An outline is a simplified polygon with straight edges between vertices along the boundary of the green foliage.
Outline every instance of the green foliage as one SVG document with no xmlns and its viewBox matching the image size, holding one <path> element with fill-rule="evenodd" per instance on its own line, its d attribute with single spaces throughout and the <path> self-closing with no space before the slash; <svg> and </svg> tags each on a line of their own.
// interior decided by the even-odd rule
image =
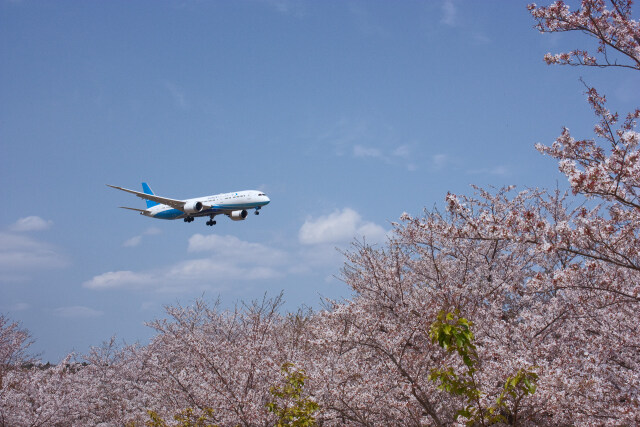
<svg viewBox="0 0 640 427">
<path fill-rule="evenodd" d="M 504 385 L 503 390 L 496 401 L 495 408 L 510 414 L 513 420 L 512 424 L 516 426 L 518 411 L 521 402 L 526 396 L 535 394 L 536 388 L 536 383 L 539 377 L 535 372 L 533 367 L 525 369 L 519 369 L 515 375 L 507 378 Z"/>
<path fill-rule="evenodd" d="M 188 408 L 178 413 L 173 417 L 175 422 L 171 424 L 162 419 L 156 412 L 150 410 L 146 411 L 151 419 L 145 423 L 145 426 L 150 427 L 218 427 L 212 423 L 214 410 L 211 408 L 205 408 L 196 412 L 193 408 Z"/>
<path fill-rule="evenodd" d="M 287 426 L 304 427 L 316 426 L 316 422 L 314 414 L 318 411 L 319 405 L 308 397 L 303 397 L 304 384 L 307 377 L 305 371 L 301 369 L 296 369 L 292 363 L 284 363 L 281 368 L 281 372 L 284 377 L 284 383 L 278 386 L 272 386 L 270 392 L 273 397 L 271 401 L 266 404 L 267 410 L 275 414 L 278 418 L 277 427 Z"/>
<path fill-rule="evenodd" d="M 484 426 L 499 423 L 506 423 L 516 426 L 518 421 L 518 413 L 522 399 L 535 393 L 538 376 L 532 367 L 525 369 L 519 369 L 515 375 L 507 378 L 502 391 L 495 403 L 486 408 L 482 406 L 480 398 L 485 394 L 481 390 L 475 378 L 479 363 L 479 359 L 473 342 L 475 338 L 471 330 L 472 322 L 460 316 L 460 312 L 456 309 L 453 313 L 442 311 L 438 314 L 437 319 L 431 326 L 429 334 L 433 343 L 437 344 L 449 353 L 455 352 L 461 357 L 466 370 L 461 374 L 456 373 L 452 367 L 445 366 L 444 369 L 433 369 L 429 376 L 430 380 L 439 384 L 437 388 L 453 395 L 463 397 L 466 406 L 456 412 L 456 418 L 463 417 L 467 419 L 466 426 L 482 425 Z"/>
</svg>

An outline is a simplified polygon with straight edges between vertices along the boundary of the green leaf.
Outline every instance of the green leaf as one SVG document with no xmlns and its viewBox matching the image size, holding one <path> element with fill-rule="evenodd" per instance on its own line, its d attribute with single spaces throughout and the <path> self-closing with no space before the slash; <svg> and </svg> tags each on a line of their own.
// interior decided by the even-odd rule
<svg viewBox="0 0 640 427">
<path fill-rule="evenodd" d="M 471 367 L 473 366 L 473 362 L 469 356 L 468 355 L 464 355 L 463 357 L 463 361 L 464 363 L 467 367 Z"/>
</svg>

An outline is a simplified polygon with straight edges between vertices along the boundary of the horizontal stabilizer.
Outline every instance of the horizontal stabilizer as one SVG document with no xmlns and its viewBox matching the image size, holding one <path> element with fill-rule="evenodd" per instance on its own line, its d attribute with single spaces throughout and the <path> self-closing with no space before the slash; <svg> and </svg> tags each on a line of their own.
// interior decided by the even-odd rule
<svg viewBox="0 0 640 427">
<path fill-rule="evenodd" d="M 136 211 L 141 212 L 139 213 L 143 213 L 147 211 L 146 210 L 134 208 L 122 206 L 120 208 Z"/>
</svg>

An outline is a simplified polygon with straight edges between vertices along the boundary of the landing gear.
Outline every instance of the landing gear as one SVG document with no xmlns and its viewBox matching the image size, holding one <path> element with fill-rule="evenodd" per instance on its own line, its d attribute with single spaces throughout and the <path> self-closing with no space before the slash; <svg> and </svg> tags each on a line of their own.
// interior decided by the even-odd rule
<svg viewBox="0 0 640 427">
<path fill-rule="evenodd" d="M 210 217 L 210 220 L 206 222 L 207 227 L 208 226 L 212 226 L 216 224 L 216 220 L 215 222 L 214 217 L 212 214 Z"/>
<path fill-rule="evenodd" d="M 256 215 L 260 215 L 259 214 L 260 207 L 256 207 L 255 210 L 254 214 Z"/>
<path fill-rule="evenodd" d="M 194 218 L 192 217 L 185 217 L 184 220 L 184 222 L 189 223 L 194 221 Z"/>
</svg>

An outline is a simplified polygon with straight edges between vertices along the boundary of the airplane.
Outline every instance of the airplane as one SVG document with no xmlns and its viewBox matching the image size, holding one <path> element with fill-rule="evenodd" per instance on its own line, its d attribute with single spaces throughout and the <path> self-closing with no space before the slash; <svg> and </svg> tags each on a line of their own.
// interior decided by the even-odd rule
<svg viewBox="0 0 640 427">
<path fill-rule="evenodd" d="M 193 222 L 195 217 L 210 217 L 205 225 L 212 226 L 217 223 L 214 219 L 216 215 L 224 214 L 234 221 L 244 220 L 248 214 L 247 209 L 255 209 L 255 215 L 259 215 L 259 210 L 271 201 L 263 192 L 255 190 L 247 190 L 182 200 L 171 199 L 155 195 L 147 183 L 143 181 L 142 185 L 143 193 L 117 186 L 105 184 L 112 188 L 131 193 L 147 201 L 147 209 L 140 209 L 122 206 L 120 208 L 136 211 L 142 215 L 154 218 L 171 220 L 182 219 L 188 223 Z"/>
</svg>

